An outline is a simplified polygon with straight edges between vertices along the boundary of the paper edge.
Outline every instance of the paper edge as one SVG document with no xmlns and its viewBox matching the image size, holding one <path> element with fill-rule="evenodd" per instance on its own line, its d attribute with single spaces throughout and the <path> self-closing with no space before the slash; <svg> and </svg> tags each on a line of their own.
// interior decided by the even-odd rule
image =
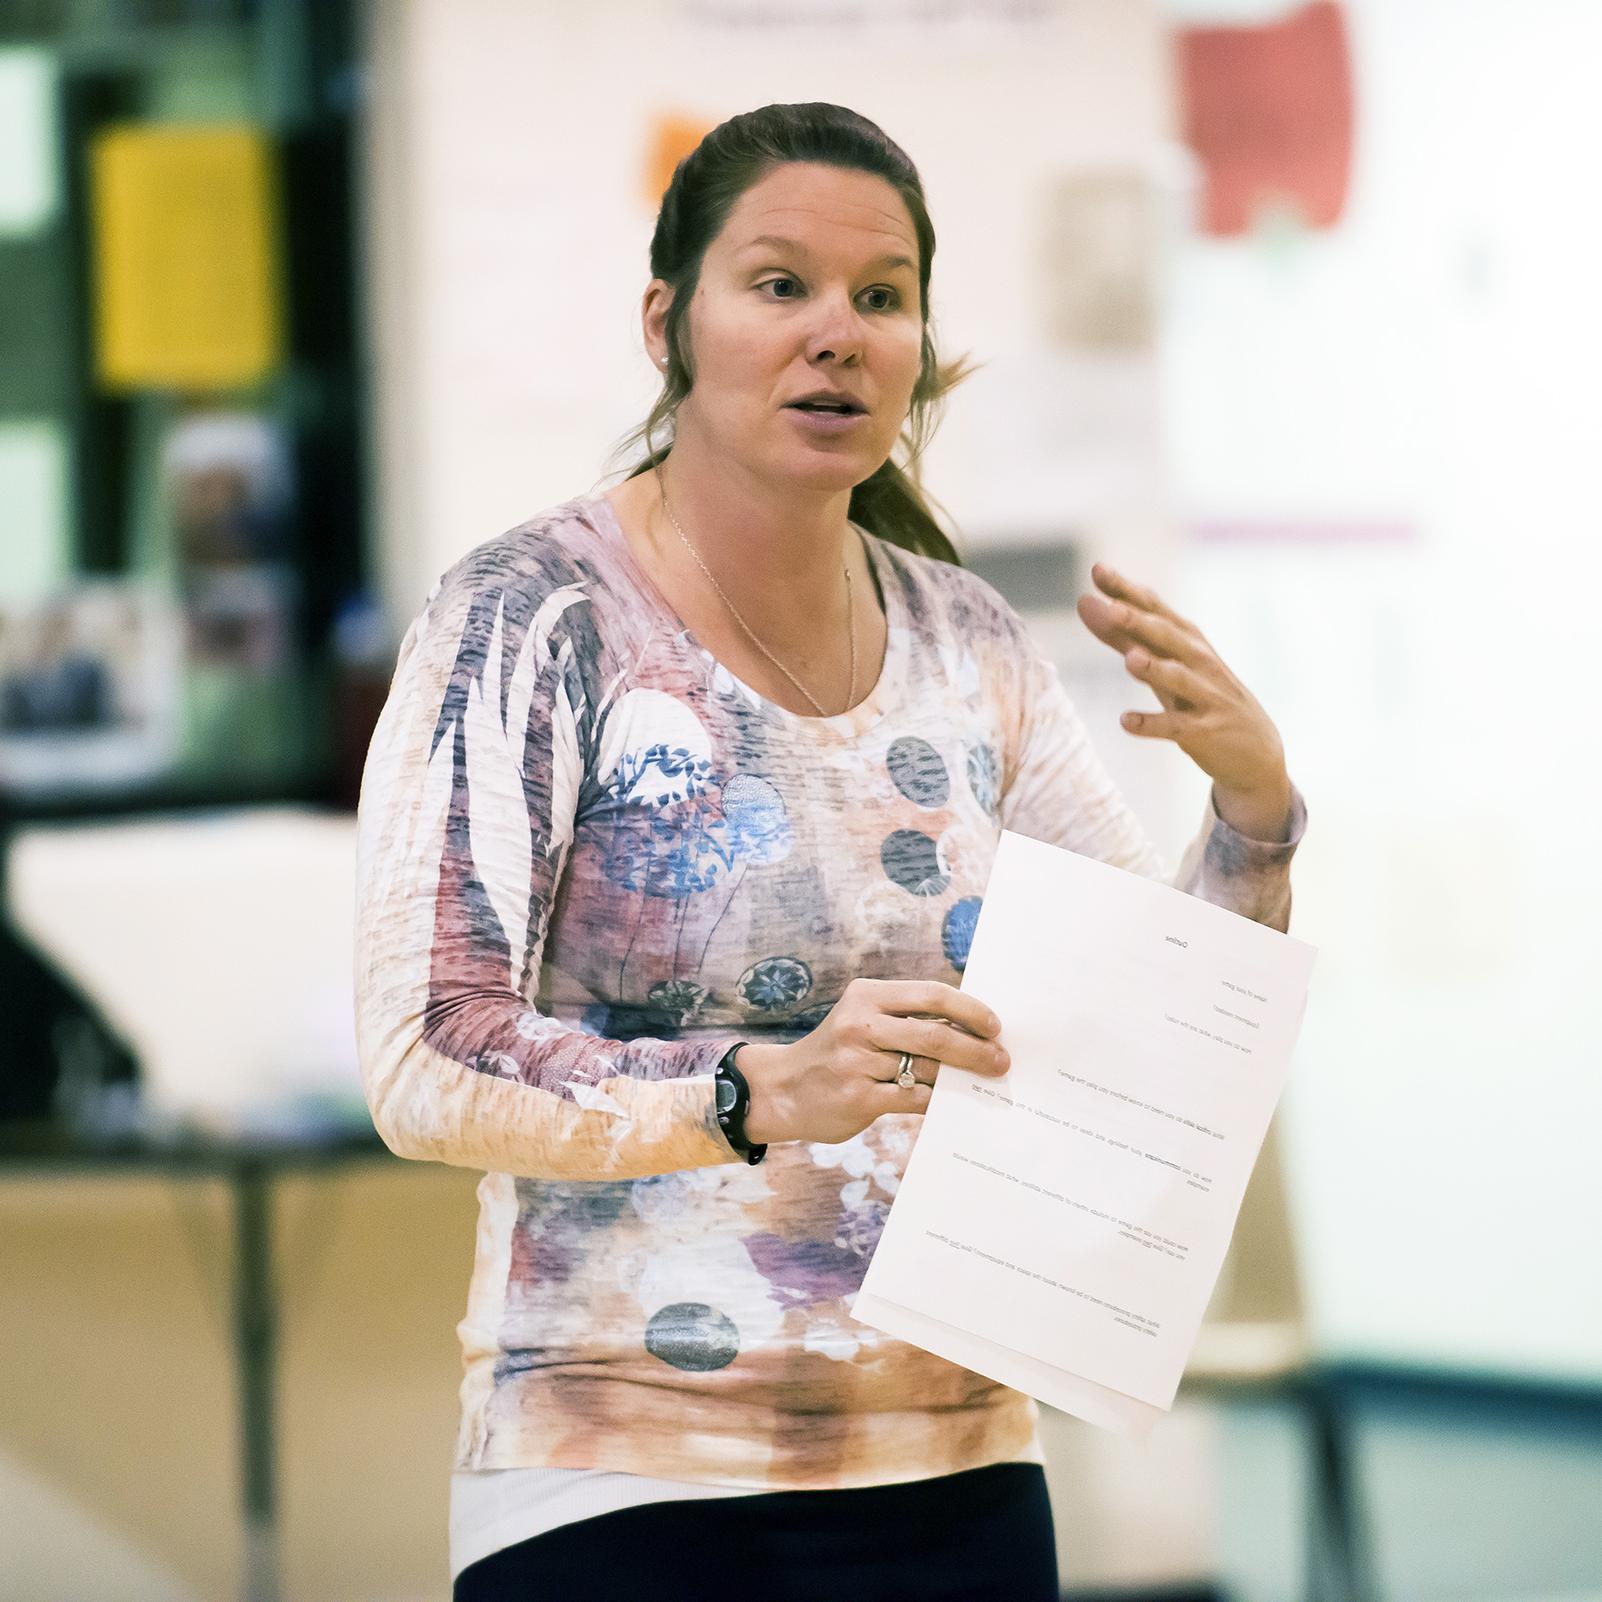
<svg viewBox="0 0 1602 1602">
<path fill-rule="evenodd" d="M 1019 1391 L 1090 1424 L 1140 1440 L 1169 1411 L 955 1327 L 866 1291 L 859 1291 L 852 1304 L 852 1316 L 863 1323 Z"/>
</svg>

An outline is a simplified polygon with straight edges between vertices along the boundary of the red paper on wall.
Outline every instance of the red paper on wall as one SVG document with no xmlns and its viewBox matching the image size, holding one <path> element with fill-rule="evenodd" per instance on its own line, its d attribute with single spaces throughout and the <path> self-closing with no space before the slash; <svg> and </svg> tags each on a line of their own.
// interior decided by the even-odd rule
<svg viewBox="0 0 1602 1602">
<path fill-rule="evenodd" d="M 1199 27 L 1179 31 L 1177 47 L 1185 141 L 1201 159 L 1205 175 L 1205 196 L 1200 224 L 1204 233 L 1227 236 L 1248 232 L 1260 207 L 1290 205 L 1307 227 L 1328 228 L 1339 222 L 1348 191 L 1353 138 L 1354 92 L 1345 15 L 1337 0 L 1315 0 L 1283 20 L 1260 26 Z"/>
</svg>

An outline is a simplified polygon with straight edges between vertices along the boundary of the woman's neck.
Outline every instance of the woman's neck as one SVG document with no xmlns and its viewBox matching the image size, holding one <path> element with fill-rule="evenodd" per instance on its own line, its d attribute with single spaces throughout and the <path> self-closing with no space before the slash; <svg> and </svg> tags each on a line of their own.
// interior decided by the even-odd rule
<svg viewBox="0 0 1602 1602">
<path fill-rule="evenodd" d="M 844 707 L 849 689 L 853 631 L 856 637 L 858 699 L 879 678 L 887 646 L 887 621 L 867 549 L 850 529 L 836 495 L 840 531 L 828 542 L 817 521 L 811 525 L 828 554 L 798 549 L 806 522 L 788 514 L 779 522 L 770 496 L 737 494 L 722 471 L 714 480 L 674 475 L 691 458 L 678 456 L 678 445 L 662 469 L 673 514 L 728 600 L 717 596 L 664 512 L 655 471 L 641 472 L 606 492 L 626 541 L 668 605 L 712 654 L 746 682 L 791 711 L 807 715 L 811 708 L 729 614 L 728 601 L 758 640 L 827 707 Z M 739 508 L 750 506 L 767 534 L 765 541 L 739 520 Z M 843 584 L 842 565 L 849 565 L 853 585 Z"/>
<path fill-rule="evenodd" d="M 692 435 L 676 439 L 671 455 L 650 476 L 654 537 L 683 548 L 679 529 L 737 606 L 754 624 L 753 612 L 793 624 L 797 616 L 831 616 L 840 606 L 843 564 L 857 553 L 848 550 L 850 489 L 814 490 L 757 477 L 721 455 L 714 466 Z"/>
</svg>

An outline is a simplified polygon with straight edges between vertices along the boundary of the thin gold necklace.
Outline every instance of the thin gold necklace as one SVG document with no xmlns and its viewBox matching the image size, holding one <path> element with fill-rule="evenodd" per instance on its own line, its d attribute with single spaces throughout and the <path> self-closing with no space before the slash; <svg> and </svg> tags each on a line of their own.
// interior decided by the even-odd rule
<svg viewBox="0 0 1602 1602">
<path fill-rule="evenodd" d="M 682 541 L 745 634 L 770 662 L 782 672 L 823 718 L 830 715 L 792 672 L 772 654 L 747 624 L 691 543 L 671 510 L 658 466 L 653 467 L 664 509 Z M 848 602 L 848 625 L 850 652 L 850 680 L 845 711 L 855 704 L 855 689 L 857 670 L 857 650 L 854 599 L 848 561 L 843 566 Z"/>
</svg>

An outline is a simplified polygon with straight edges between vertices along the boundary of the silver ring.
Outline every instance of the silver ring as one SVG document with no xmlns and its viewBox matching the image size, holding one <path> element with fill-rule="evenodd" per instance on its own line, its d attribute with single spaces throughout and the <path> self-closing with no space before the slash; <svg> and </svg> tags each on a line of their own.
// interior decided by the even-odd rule
<svg viewBox="0 0 1602 1602">
<path fill-rule="evenodd" d="M 915 1087 L 919 1082 L 913 1072 L 912 1067 L 913 1055 L 906 1051 L 901 1051 L 899 1059 L 899 1069 L 894 1082 L 903 1089 L 909 1089 Z"/>
</svg>

